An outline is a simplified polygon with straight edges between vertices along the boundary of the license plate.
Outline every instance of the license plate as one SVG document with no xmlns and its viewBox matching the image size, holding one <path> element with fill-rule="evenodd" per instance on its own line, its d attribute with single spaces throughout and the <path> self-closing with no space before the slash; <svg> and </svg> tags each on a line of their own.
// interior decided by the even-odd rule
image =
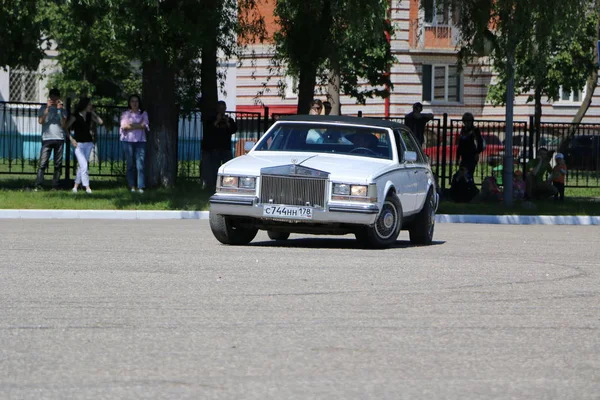
<svg viewBox="0 0 600 400">
<path fill-rule="evenodd" d="M 263 216 L 268 217 L 277 218 L 300 219 L 306 220 L 312 219 L 313 215 L 312 213 L 313 209 L 310 207 L 293 206 L 277 205 L 263 205 Z"/>
</svg>

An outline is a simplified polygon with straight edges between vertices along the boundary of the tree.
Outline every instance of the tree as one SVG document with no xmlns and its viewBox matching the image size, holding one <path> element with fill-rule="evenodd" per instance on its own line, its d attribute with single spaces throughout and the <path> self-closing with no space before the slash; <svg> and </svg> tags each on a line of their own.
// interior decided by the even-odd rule
<svg viewBox="0 0 600 400">
<path fill-rule="evenodd" d="M 61 71 L 49 76 L 49 86 L 59 88 L 63 94 L 74 98 L 80 96 L 93 96 L 95 103 L 115 105 L 124 105 L 129 94 L 141 92 L 141 73 L 128 55 L 125 42 L 115 39 L 112 27 L 112 22 L 107 8 L 95 3 L 38 0 L 40 15 L 44 20 L 52 39 L 56 43 L 58 50 L 56 58 Z"/>
<path fill-rule="evenodd" d="M 542 98 L 546 97 L 553 101 L 559 100 L 560 90 L 571 92 L 581 90 L 586 80 L 597 68 L 593 62 L 594 41 L 597 17 L 583 0 L 580 4 L 568 3 L 576 8 L 560 11 L 571 12 L 567 15 L 557 13 L 555 9 L 545 8 L 535 11 L 531 18 L 534 25 L 533 36 L 521 41 L 516 47 L 515 56 L 515 88 L 517 94 L 532 93 L 527 102 L 535 101 L 534 124 L 536 134 L 539 138 L 542 115 Z M 499 71 L 500 82 L 490 88 L 489 97 L 494 104 L 506 104 L 506 59 L 494 52 L 493 61 L 494 68 Z"/>
<path fill-rule="evenodd" d="M 482 50 L 486 48 L 486 43 L 492 42 L 490 57 L 501 72 L 501 79 L 506 85 L 506 135 L 505 146 L 512 149 L 512 108 L 514 101 L 514 84 L 519 73 L 530 78 L 525 82 L 532 82 L 541 94 L 542 80 L 554 43 L 558 41 L 557 34 L 569 34 L 568 28 L 559 20 L 562 18 L 573 23 L 577 22 L 577 18 L 583 18 L 590 0 L 530 0 L 526 1 L 512 0 L 446 0 L 446 6 L 448 2 L 459 10 L 458 27 L 460 31 L 459 46 L 459 66 L 483 54 Z M 513 160 L 511 151 L 505 152 L 504 172 L 505 192 L 512 193 Z M 512 205 L 512 196 L 508 195 L 504 197 L 506 205 Z M 526 60 L 527 67 L 519 69 L 519 60 Z"/>
<path fill-rule="evenodd" d="M 219 1 L 211 0 L 83 0 L 73 1 L 69 4 L 81 8 L 68 23 L 88 27 L 87 13 L 97 10 L 104 16 L 108 32 L 103 33 L 111 40 L 103 39 L 81 32 L 72 43 L 65 41 L 64 52 L 73 51 L 78 65 L 68 70 L 84 69 L 90 61 L 98 61 L 96 56 L 105 57 L 107 53 L 128 64 L 139 63 L 142 74 L 142 92 L 145 107 L 150 117 L 151 132 L 148 136 L 147 155 L 147 168 L 148 186 L 173 186 L 177 172 L 177 151 L 178 121 L 180 106 L 195 107 L 198 102 L 201 78 L 204 104 L 212 106 L 211 101 L 217 98 L 217 50 L 222 49 L 226 57 L 236 51 L 235 44 L 238 34 L 242 35 L 253 30 L 243 25 L 261 21 L 250 18 L 246 10 L 239 11 L 234 0 Z M 86 38 L 97 43 L 102 43 L 100 53 L 92 57 L 84 51 Z M 243 0 L 240 4 L 246 7 L 255 7 L 255 0 Z M 203 60 L 202 66 L 197 60 Z"/>
<path fill-rule="evenodd" d="M 569 138 L 575 134 L 577 125 L 580 123 L 590 106 L 596 88 L 598 84 L 598 70 L 599 60 L 600 60 L 597 46 L 593 46 L 593 65 L 595 66 L 592 72 L 588 77 L 586 84 L 586 94 L 579 109 L 573 119 L 569 134 Z M 592 18 L 595 18 L 595 26 L 594 37 L 596 41 L 600 41 L 600 0 L 594 0 L 594 6 L 592 12 L 591 11 Z"/>
<path fill-rule="evenodd" d="M 0 27 L 2 27 L 2 46 L 0 46 L 0 67 L 36 69 L 44 56 L 44 51 L 47 44 L 42 35 L 44 24 L 38 13 L 38 6 L 35 1 L 25 0 L 0 0 Z"/>
<path fill-rule="evenodd" d="M 385 33 L 391 33 L 392 28 L 387 19 L 388 2 L 383 0 L 321 0 L 315 1 L 293 0 L 279 0 L 276 5 L 275 13 L 280 29 L 274 36 L 276 53 L 273 61 L 279 70 L 286 68 L 288 75 L 298 76 L 298 113 L 308 113 L 317 83 L 327 83 L 331 76 L 339 75 L 341 90 L 363 103 L 368 97 L 389 95 L 388 91 L 380 86 L 387 84 L 391 86 L 388 71 L 393 59 Z M 364 90 L 359 84 L 362 78 L 373 87 Z"/>
</svg>

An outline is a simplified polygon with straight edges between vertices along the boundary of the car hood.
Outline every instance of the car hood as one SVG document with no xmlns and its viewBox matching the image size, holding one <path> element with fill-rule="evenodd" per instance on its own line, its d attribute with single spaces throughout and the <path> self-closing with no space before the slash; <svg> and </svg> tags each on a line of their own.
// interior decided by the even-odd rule
<svg viewBox="0 0 600 400">
<path fill-rule="evenodd" d="M 251 152 L 251 153 L 234 159 L 225 164 L 220 168 L 219 172 L 224 174 L 239 175 L 259 176 L 261 168 L 294 164 L 330 173 L 330 179 L 352 183 L 368 183 L 372 177 L 379 175 L 392 168 L 393 164 L 392 160 L 386 160 L 355 156 L 322 154 L 323 153 L 269 152 Z"/>
</svg>

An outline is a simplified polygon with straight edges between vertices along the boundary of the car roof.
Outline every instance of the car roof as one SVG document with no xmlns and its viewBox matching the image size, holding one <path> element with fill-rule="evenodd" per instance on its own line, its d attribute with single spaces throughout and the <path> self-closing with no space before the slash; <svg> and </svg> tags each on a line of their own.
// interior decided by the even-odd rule
<svg viewBox="0 0 600 400">
<path fill-rule="evenodd" d="M 387 128 L 403 128 L 408 129 L 405 125 L 397 122 L 383 119 L 355 117 L 331 115 L 327 116 L 323 115 L 290 115 L 288 116 L 281 116 L 277 121 L 286 122 L 313 122 L 336 123 L 351 124 Z"/>
</svg>

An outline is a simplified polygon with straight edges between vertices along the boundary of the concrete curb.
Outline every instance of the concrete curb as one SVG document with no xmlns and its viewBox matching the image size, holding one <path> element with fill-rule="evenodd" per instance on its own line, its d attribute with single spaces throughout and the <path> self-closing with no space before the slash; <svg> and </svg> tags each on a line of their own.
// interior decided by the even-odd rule
<svg viewBox="0 0 600 400">
<path fill-rule="evenodd" d="M 140 210 L 20 210 L 0 209 L 0 219 L 100 219 L 123 220 L 177 220 L 182 219 L 207 220 L 209 216 L 208 211 L 162 211 Z M 527 216 L 505 215 L 454 215 L 442 214 L 436 216 L 436 222 L 441 223 L 499 224 L 526 225 L 600 225 L 600 217 L 596 216 Z"/>
</svg>

